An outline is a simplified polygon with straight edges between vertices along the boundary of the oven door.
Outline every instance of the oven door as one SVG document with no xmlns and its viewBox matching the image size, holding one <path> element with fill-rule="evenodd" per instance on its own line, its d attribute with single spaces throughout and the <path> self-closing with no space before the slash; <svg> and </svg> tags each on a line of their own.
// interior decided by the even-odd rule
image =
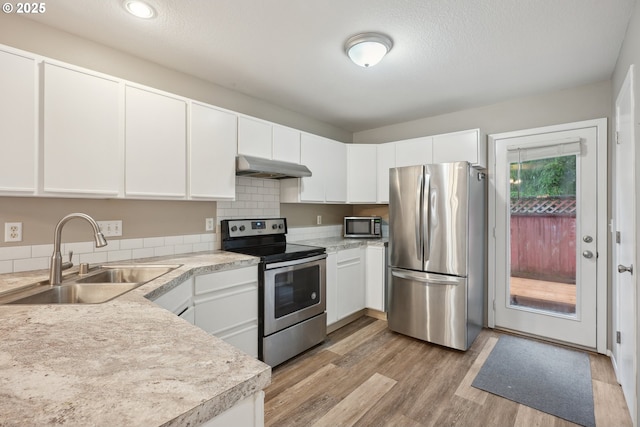
<svg viewBox="0 0 640 427">
<path fill-rule="evenodd" d="M 264 337 L 324 312 L 326 308 L 326 254 L 292 261 L 266 264 L 264 274 Z"/>
</svg>

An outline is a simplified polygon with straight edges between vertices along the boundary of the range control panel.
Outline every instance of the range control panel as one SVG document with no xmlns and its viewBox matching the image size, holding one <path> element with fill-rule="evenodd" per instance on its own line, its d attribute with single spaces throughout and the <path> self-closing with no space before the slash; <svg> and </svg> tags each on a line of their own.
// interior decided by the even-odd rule
<svg viewBox="0 0 640 427">
<path fill-rule="evenodd" d="M 267 235 L 287 234 L 286 218 L 277 218 L 275 219 L 253 219 L 231 220 L 226 220 L 222 222 L 223 231 L 223 235 L 233 238 L 238 237 L 243 237 Z"/>
</svg>

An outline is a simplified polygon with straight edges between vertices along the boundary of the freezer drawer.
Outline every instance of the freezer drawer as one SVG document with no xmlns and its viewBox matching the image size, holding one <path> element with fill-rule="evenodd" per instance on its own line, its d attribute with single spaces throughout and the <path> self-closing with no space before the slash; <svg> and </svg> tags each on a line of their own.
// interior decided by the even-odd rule
<svg viewBox="0 0 640 427">
<path fill-rule="evenodd" d="M 468 305 L 468 279 L 443 275 L 392 268 L 389 295 L 388 325 L 391 330 L 422 340 L 465 351 L 472 343 L 480 329 L 479 325 L 468 325 L 467 309 Z"/>
</svg>

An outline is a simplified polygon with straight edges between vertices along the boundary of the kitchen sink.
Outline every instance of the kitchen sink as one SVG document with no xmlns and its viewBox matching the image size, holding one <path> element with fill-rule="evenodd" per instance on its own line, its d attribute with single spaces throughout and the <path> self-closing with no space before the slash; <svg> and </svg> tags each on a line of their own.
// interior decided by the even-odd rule
<svg viewBox="0 0 640 427">
<path fill-rule="evenodd" d="M 91 274 L 85 277 L 75 280 L 75 283 L 143 283 L 154 279 L 176 268 L 178 266 L 164 265 L 153 265 L 151 266 L 108 266 L 102 267 L 100 271 Z"/>
<path fill-rule="evenodd" d="M 86 275 L 73 275 L 60 285 L 53 286 L 47 281 L 38 282 L 17 290 L 12 291 L 0 296 L 0 303 L 5 304 L 95 304 L 107 302 L 181 266 L 179 265 L 128 265 L 126 266 L 104 266 Z"/>
</svg>

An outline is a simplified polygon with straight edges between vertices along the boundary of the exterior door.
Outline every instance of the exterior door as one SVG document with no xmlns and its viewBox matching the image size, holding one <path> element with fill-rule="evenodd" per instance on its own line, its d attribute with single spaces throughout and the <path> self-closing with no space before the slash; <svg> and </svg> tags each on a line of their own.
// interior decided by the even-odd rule
<svg viewBox="0 0 640 427">
<path fill-rule="evenodd" d="M 600 132 L 607 123 L 603 121 L 600 127 L 588 122 L 571 126 L 537 129 L 510 135 L 506 134 L 494 136 L 493 217 L 494 238 L 493 242 L 494 326 L 500 328 L 593 349 L 599 348 L 598 335 L 598 317 L 606 307 L 606 287 L 604 300 L 598 301 L 599 286 L 598 269 L 606 269 L 606 225 L 603 236 L 598 220 L 606 223 L 606 174 L 600 178 L 607 161 L 598 162 L 599 138 L 606 151 L 606 138 L 602 138 Z M 598 218 L 602 209 L 598 202 L 599 193 L 604 200 L 604 218 Z"/>
<path fill-rule="evenodd" d="M 615 213 L 613 279 L 613 294 L 616 313 L 614 317 L 616 338 L 613 342 L 613 351 L 617 369 L 617 374 L 629 409 L 635 425 L 637 425 L 636 383 L 637 373 L 635 361 L 636 357 L 636 297 L 635 272 L 628 271 L 633 265 L 635 257 L 636 233 L 634 220 L 636 213 L 635 156 L 634 108 L 633 95 L 633 82 L 634 68 L 632 64 L 616 101 L 616 127 L 614 204 Z"/>
</svg>

